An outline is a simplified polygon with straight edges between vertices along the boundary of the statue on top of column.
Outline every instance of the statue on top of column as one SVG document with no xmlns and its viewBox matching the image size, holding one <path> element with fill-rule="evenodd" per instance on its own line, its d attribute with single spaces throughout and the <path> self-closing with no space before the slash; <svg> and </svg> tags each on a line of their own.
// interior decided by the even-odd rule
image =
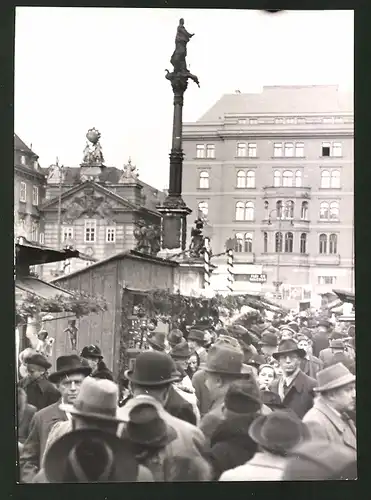
<svg viewBox="0 0 371 500">
<path fill-rule="evenodd" d="M 187 52 L 187 45 L 189 41 L 194 35 L 188 32 L 184 26 L 184 20 L 185 19 L 181 18 L 178 25 L 177 32 L 175 40 L 175 49 L 173 53 L 170 61 L 174 69 L 172 73 L 167 70 L 166 78 L 172 81 L 176 78 L 180 78 L 182 77 L 186 80 L 189 78 L 193 80 L 198 86 L 200 86 L 198 78 L 190 72 L 187 68 L 186 60 Z"/>
</svg>

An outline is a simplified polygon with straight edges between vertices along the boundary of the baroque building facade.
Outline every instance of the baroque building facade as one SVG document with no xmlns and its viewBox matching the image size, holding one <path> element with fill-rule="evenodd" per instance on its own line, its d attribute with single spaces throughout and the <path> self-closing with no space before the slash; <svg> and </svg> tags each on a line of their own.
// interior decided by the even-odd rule
<svg viewBox="0 0 371 500">
<path fill-rule="evenodd" d="M 183 145 L 185 156 L 183 172 L 183 193 L 185 202 L 194 212 L 202 213 L 211 228 L 213 254 L 223 252 L 226 240 L 235 237 L 234 291 L 279 291 L 280 297 L 287 301 L 307 300 L 313 295 L 327 292 L 334 288 L 354 289 L 354 187 L 353 139 L 354 131 L 353 94 L 341 92 L 337 86 L 280 86 L 276 87 L 264 87 L 260 94 L 226 94 L 197 122 L 184 124 Z M 225 289 L 226 279 L 216 279 L 218 273 L 226 278 L 225 258 L 219 257 L 212 262 L 218 265 L 213 286 L 219 290 Z M 253 273 L 263 273 L 267 281 L 258 285 L 250 281 Z"/>
<path fill-rule="evenodd" d="M 99 139 L 100 135 L 96 129 L 90 129 L 86 135 L 88 142 L 84 151 L 84 157 L 79 167 L 62 166 L 57 163 L 39 171 L 44 183 L 44 190 L 39 200 L 38 211 L 40 222 L 39 242 L 50 248 L 62 248 L 71 247 L 79 251 L 81 258 L 74 258 L 61 263 L 46 264 L 42 266 L 41 275 L 44 279 L 51 279 L 64 274 L 72 273 L 93 263 L 110 257 L 118 253 L 136 248 L 151 254 L 156 252 L 159 242 L 161 217 L 156 208 L 157 204 L 163 201 L 165 194 L 138 179 L 138 169 L 132 164 L 130 159 L 123 169 L 105 166 Z"/>
</svg>

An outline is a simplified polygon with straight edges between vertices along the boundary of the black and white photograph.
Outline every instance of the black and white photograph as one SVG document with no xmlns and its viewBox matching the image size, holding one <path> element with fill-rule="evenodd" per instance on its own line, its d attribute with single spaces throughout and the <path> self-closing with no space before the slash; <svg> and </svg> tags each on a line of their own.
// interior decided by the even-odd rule
<svg viewBox="0 0 371 500">
<path fill-rule="evenodd" d="M 14 71 L 14 248 L 16 373 L 17 481 L 24 484 L 49 483 L 335 481 L 357 480 L 354 200 L 354 10 L 267 10 L 148 8 L 16 7 Z"/>
</svg>

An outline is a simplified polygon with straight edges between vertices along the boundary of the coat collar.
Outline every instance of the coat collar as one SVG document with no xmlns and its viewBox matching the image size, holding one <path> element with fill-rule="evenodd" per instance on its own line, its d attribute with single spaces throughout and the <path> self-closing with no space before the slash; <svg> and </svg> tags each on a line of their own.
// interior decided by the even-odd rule
<svg viewBox="0 0 371 500">
<path fill-rule="evenodd" d="M 319 399 L 315 402 L 314 407 L 320 412 L 327 417 L 334 426 L 342 435 L 343 440 L 345 444 L 354 449 L 356 449 L 356 429 L 353 421 L 348 422 L 348 424 L 342 420 L 340 416 L 335 412 L 334 412 L 330 406 L 326 404 L 324 400 L 320 396 Z"/>
<path fill-rule="evenodd" d="M 291 385 L 287 394 L 291 391 L 291 389 L 295 387 L 295 388 L 297 392 L 301 392 L 305 389 L 307 388 L 306 379 L 306 378 L 302 370 L 299 370 L 296 376 Z"/>
</svg>

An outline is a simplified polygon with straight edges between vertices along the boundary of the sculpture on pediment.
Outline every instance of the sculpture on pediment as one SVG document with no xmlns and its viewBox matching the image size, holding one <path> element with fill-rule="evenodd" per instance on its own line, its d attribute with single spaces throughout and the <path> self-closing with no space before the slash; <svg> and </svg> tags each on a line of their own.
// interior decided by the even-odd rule
<svg viewBox="0 0 371 500">
<path fill-rule="evenodd" d="M 161 231 L 159 226 L 154 224 L 150 224 L 141 219 L 135 223 L 136 227 L 134 230 L 134 236 L 137 242 L 135 250 L 155 256 L 160 251 L 161 247 Z"/>
<path fill-rule="evenodd" d="M 64 216 L 64 220 L 68 221 L 72 221 L 77 219 L 84 215 L 91 217 L 97 214 L 101 215 L 104 218 L 111 214 L 111 209 L 110 205 L 106 202 L 104 196 L 98 196 L 94 194 L 94 190 L 86 190 L 82 196 L 76 196 L 68 206 L 66 206 Z M 103 201 L 104 203 L 102 207 Z"/>
<path fill-rule="evenodd" d="M 99 206 L 97 211 L 100 216 L 104 219 L 108 220 L 112 220 L 113 211 L 113 207 L 109 204 L 107 200 L 104 200 L 102 204 Z"/>
<path fill-rule="evenodd" d="M 94 128 L 88 130 L 86 137 L 89 142 L 87 142 L 84 151 L 83 164 L 88 165 L 99 165 L 99 166 L 103 165 L 104 159 L 101 145 L 99 141 L 101 136 L 100 132 Z"/>
<path fill-rule="evenodd" d="M 204 222 L 200 217 L 195 222 L 195 227 L 191 231 L 191 242 L 189 248 L 189 253 L 190 257 L 196 258 L 200 258 L 203 254 L 205 245 L 205 239 L 203 234 Z"/>
<path fill-rule="evenodd" d="M 64 220 L 67 222 L 71 222 L 78 219 L 83 215 L 84 211 L 81 198 L 77 197 L 72 200 L 72 201 L 66 208 L 66 209 L 64 213 Z"/>
<path fill-rule="evenodd" d="M 124 165 L 123 169 L 123 173 L 121 177 L 119 182 L 122 183 L 128 182 L 132 182 L 137 180 L 139 176 L 139 173 L 136 166 L 132 164 L 132 160 L 129 156 L 128 163 Z"/>
</svg>

